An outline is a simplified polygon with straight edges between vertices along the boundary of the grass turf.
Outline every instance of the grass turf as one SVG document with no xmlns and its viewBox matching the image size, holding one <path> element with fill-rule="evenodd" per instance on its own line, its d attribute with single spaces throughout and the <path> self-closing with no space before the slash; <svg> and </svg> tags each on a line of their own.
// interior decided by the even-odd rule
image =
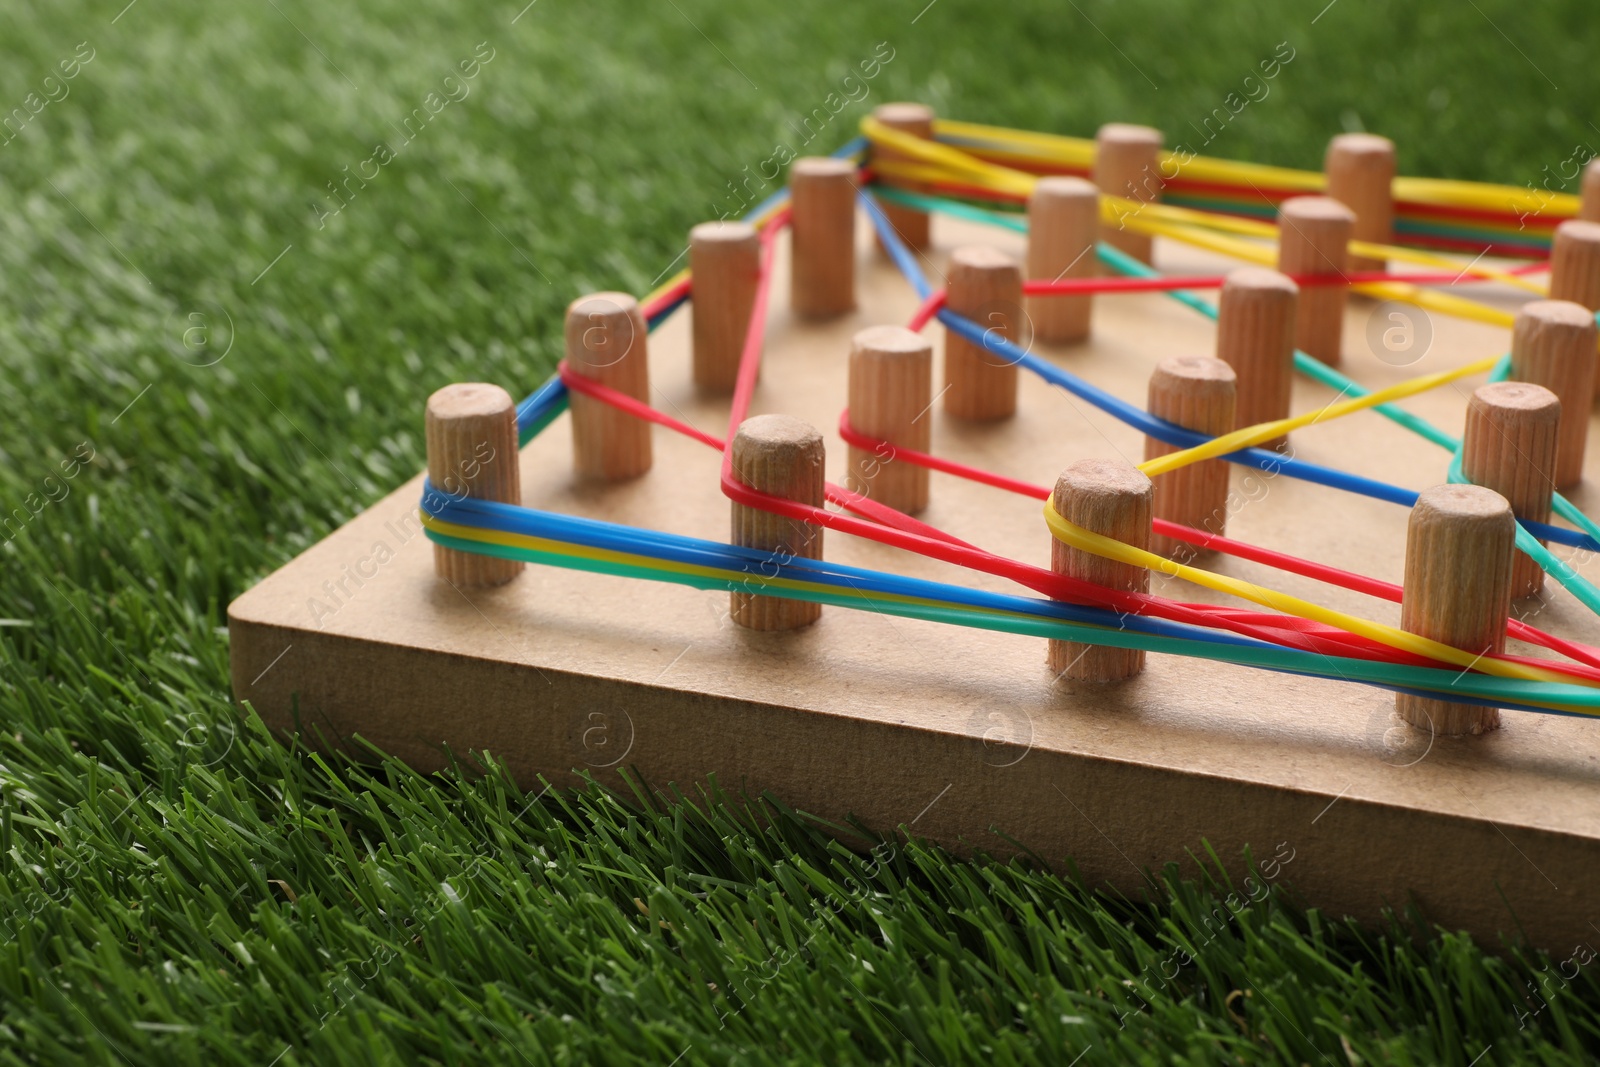
<svg viewBox="0 0 1600 1067">
<path fill-rule="evenodd" d="M 1585 4 L 1418 3 L 1383 11 L 1361 3 L 976 3 L 656 5 L 371 0 L 359 10 L 288 0 L 226 7 L 189 0 L 59 0 L 0 9 L 0 388 L 0 509 L 0 854 L 0 1062 L 909 1062 L 1564 1063 L 1595 1055 L 1600 984 L 1585 955 L 1510 953 L 1411 925 L 1367 935 L 1268 893 L 1163 874 L 1144 901 L 1117 900 L 1026 865 L 964 864 L 913 843 L 851 853 L 769 799 L 763 820 L 702 784 L 686 802 L 518 791 L 502 770 L 422 778 L 391 762 L 367 768 L 272 741 L 228 702 L 226 602 L 421 466 L 420 402 L 452 379 L 499 380 L 521 396 L 554 366 L 564 302 L 589 288 L 642 290 L 679 255 L 686 227 L 769 190 L 760 172 L 777 145 L 831 149 L 874 102 L 915 97 L 962 118 L 1086 134 L 1105 119 L 1151 121 L 1204 152 L 1315 168 L 1328 133 L 1365 126 L 1396 136 L 1406 172 L 1540 183 L 1600 136 L 1581 110 L 1600 80 L 1580 34 Z M 867 89 L 805 147 L 796 126 L 881 45 L 893 51 Z M 1286 40 L 1294 60 L 1206 146 L 1204 119 Z"/>
</svg>

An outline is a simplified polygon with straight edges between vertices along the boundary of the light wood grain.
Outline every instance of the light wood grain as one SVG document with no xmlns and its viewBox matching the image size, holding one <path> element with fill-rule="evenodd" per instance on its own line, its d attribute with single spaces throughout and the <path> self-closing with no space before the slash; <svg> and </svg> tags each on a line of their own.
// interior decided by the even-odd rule
<svg viewBox="0 0 1600 1067">
<path fill-rule="evenodd" d="M 1395 145 L 1388 138 L 1368 133 L 1344 133 L 1332 138 L 1326 151 L 1324 167 L 1327 195 L 1349 207 L 1355 213 L 1354 238 L 1361 241 L 1380 244 L 1393 244 L 1393 207 L 1392 184 L 1396 171 Z M 1348 268 L 1353 271 L 1387 270 L 1387 260 L 1353 255 Z"/>
<path fill-rule="evenodd" d="M 1028 205 L 1029 227 L 1027 261 L 1027 279 L 1048 281 L 1092 277 L 1097 273 L 1098 261 L 1092 250 L 1099 234 L 1099 190 L 1086 179 L 1067 176 L 1045 176 L 1037 182 Z M 1047 343 L 1075 342 L 1086 338 L 1090 332 L 1093 296 L 1037 295 L 1026 298 L 1026 310 L 1031 322 L 1033 336 Z"/>
<path fill-rule="evenodd" d="M 1092 533 L 1104 535 L 1142 549 L 1150 548 L 1153 491 L 1150 479 L 1131 464 L 1119 460 L 1082 459 L 1066 467 L 1058 477 L 1050 503 L 1060 517 Z M 1052 674 L 1061 679 L 1084 682 L 1109 682 L 1130 679 L 1145 669 L 1145 651 L 1049 639 L 1047 661 Z M 1053 571 L 1111 589 L 1136 592 L 1149 591 L 1149 573 L 1146 569 L 1095 555 L 1052 538 L 1051 557 Z"/>
<path fill-rule="evenodd" d="M 1484 385 L 1475 390 L 1469 403 L 1463 439 L 1463 472 L 1468 480 L 1506 497 L 1517 519 L 1548 522 L 1554 493 L 1553 473 L 1557 462 L 1558 428 L 1563 418 L 1563 407 L 1556 394 L 1539 385 L 1510 381 Z M 1534 595 L 1544 587 L 1545 572 L 1527 555 L 1519 551 L 1514 554 L 1510 596 L 1518 598 Z"/>
<path fill-rule="evenodd" d="M 697 385 L 712 392 L 733 393 L 760 275 L 760 241 L 756 229 L 746 222 L 718 221 L 699 224 L 691 229 L 689 237 L 689 263 L 692 274 L 691 301 L 693 378 Z"/>
<path fill-rule="evenodd" d="M 1347 206 L 1332 198 L 1304 196 L 1285 200 L 1279 209 L 1279 248 L 1278 269 L 1286 274 L 1346 274 L 1349 270 L 1348 245 L 1353 233 L 1355 215 Z M 1296 322 L 1296 347 L 1332 366 L 1341 364 L 1344 316 L 1349 290 L 1343 285 L 1308 287 L 1299 295 Z"/>
<path fill-rule="evenodd" d="M 848 382 L 849 412 L 852 425 L 858 432 L 899 447 L 926 453 L 930 447 L 932 426 L 932 346 L 924 337 L 900 326 L 877 326 L 858 332 L 851 342 Z M 907 514 L 916 514 L 928 506 L 929 470 L 898 458 L 892 448 L 868 450 L 851 445 L 846 487 Z"/>
<path fill-rule="evenodd" d="M 874 109 L 872 116 L 889 128 L 928 140 L 933 139 L 934 110 L 926 105 L 913 102 L 894 102 L 881 105 Z M 931 229 L 928 213 L 897 204 L 883 203 L 881 207 L 891 226 L 903 242 L 914 251 L 923 251 L 929 246 Z M 890 160 L 903 158 L 892 149 L 875 146 L 871 152 L 871 160 Z M 896 185 L 911 192 L 928 192 L 926 185 L 896 180 Z"/>
<path fill-rule="evenodd" d="M 947 273 L 947 306 L 987 331 L 1026 347 L 1030 343 L 1019 331 L 1026 318 L 1022 303 L 1022 274 L 1015 257 L 988 246 L 978 245 L 955 249 Z M 952 417 L 989 422 L 1013 417 L 1017 406 L 1018 370 L 1015 364 L 1000 354 L 973 343 L 946 328 L 944 352 L 944 407 Z"/>
<path fill-rule="evenodd" d="M 1179 426 L 1216 437 L 1235 428 L 1236 374 L 1228 364 L 1211 356 L 1171 356 L 1159 363 L 1150 378 L 1145 410 Z M 1215 459 L 1193 463 L 1154 478 L 1153 516 L 1218 535 L 1225 534 L 1230 473 L 1226 461 Z M 1192 545 L 1154 534 L 1150 543 L 1154 551 L 1171 556 L 1180 553 L 1185 562 L 1196 554 Z M 1178 451 L 1177 447 L 1147 436 L 1144 455 L 1147 460 Z"/>
<path fill-rule="evenodd" d="M 1401 626 L 1405 630 L 1480 656 L 1505 651 L 1505 624 L 1509 610 L 1515 522 L 1508 501 L 1494 491 L 1475 485 L 1441 485 L 1424 490 L 1413 508 L 1408 528 Z M 1398 693 L 1395 698 L 1398 712 L 1409 724 L 1441 737 L 1479 734 L 1499 727 L 1499 709 Z"/>
<path fill-rule="evenodd" d="M 457 499 L 468 498 L 518 505 L 521 501 L 516 405 L 509 394 L 500 386 L 482 383 L 458 383 L 441 388 L 430 396 L 424 413 L 428 473 L 434 492 Z M 456 586 L 479 587 L 503 584 L 523 572 L 524 563 L 434 546 L 435 569 L 440 578 Z"/>
<path fill-rule="evenodd" d="M 1600 309 L 1600 223 L 1574 219 L 1565 221 L 1557 226 L 1553 237 L 1550 270 L 1549 297 L 1554 300 L 1563 300 L 1578 303 L 1592 312 Z"/>
<path fill-rule="evenodd" d="M 566 360 L 571 371 L 645 403 L 650 401 L 649 338 L 637 300 L 628 293 L 602 292 L 579 298 L 568 307 L 564 330 Z M 580 477 L 609 482 L 633 479 L 649 471 L 653 462 L 651 425 L 599 400 L 574 392 L 570 399 L 574 469 Z"/>
<path fill-rule="evenodd" d="M 1558 490 L 1572 487 L 1582 479 L 1591 405 L 1595 390 L 1597 347 L 1597 325 L 1593 315 L 1581 305 L 1564 300 L 1533 301 L 1518 311 L 1513 330 L 1511 376 L 1517 380 L 1541 385 L 1556 395 L 1561 402 L 1561 418 L 1553 476 Z"/>
<path fill-rule="evenodd" d="M 1236 417 L 1238 428 L 1289 417 L 1292 390 L 1297 307 L 1300 290 L 1291 279 L 1276 271 L 1255 267 L 1242 267 L 1229 272 L 1221 291 L 1218 306 L 1215 355 L 1234 369 L 1236 376 Z M 1288 443 L 1288 434 L 1264 442 L 1260 447 L 1280 449 Z"/>
<path fill-rule="evenodd" d="M 1160 202 L 1164 184 L 1160 161 L 1163 139 L 1162 132 L 1151 127 L 1119 123 L 1107 123 L 1097 130 L 1093 178 L 1094 184 L 1104 193 L 1145 204 Z M 1135 232 L 1114 221 L 1102 223 L 1101 238 L 1120 250 L 1146 263 L 1152 262 L 1152 237 Z"/>
<path fill-rule="evenodd" d="M 797 316 L 814 319 L 830 318 L 855 309 L 855 275 L 856 167 L 853 161 L 829 157 L 803 157 L 795 161 L 789 172 L 792 217 L 790 306 Z"/>
<path fill-rule="evenodd" d="M 739 481 L 757 491 L 821 508 L 825 491 L 825 445 L 821 434 L 808 423 L 787 415 L 768 414 L 751 417 L 741 424 L 731 444 L 733 474 Z M 733 502 L 731 544 L 770 552 L 770 561 L 780 566 L 795 558 L 823 559 L 823 531 L 822 527 Z M 822 616 L 822 605 L 811 601 L 765 596 L 737 591 L 730 593 L 732 621 L 756 631 L 794 630 L 808 625 Z"/>
</svg>

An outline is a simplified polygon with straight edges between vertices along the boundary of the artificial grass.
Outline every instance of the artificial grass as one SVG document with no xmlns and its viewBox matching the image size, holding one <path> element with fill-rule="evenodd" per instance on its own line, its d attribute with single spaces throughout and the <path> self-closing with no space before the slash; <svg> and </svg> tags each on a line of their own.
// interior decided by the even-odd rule
<svg viewBox="0 0 1600 1067">
<path fill-rule="evenodd" d="M 1584 4 L 1420 3 L 1383 11 L 1359 3 L 1075 4 L 718 5 L 702 0 L 643 6 L 372 0 L 358 10 L 286 0 L 224 8 L 191 0 L 67 1 L 0 8 L 0 116 L 24 109 L 0 135 L 0 513 L 0 862 L 0 1062 L 960 1062 L 1580 1063 L 1598 1051 L 1596 968 L 1406 926 L 1366 936 L 1270 892 L 1262 901 L 1229 906 L 1225 888 L 1166 875 L 1144 903 L 1109 899 L 1071 881 L 1068 864 L 969 865 L 905 841 L 854 854 L 770 800 L 765 821 L 686 782 L 693 804 L 515 789 L 502 768 L 425 778 L 389 762 L 375 770 L 273 741 L 229 705 L 225 603 L 421 466 L 421 401 L 449 380 L 497 380 L 521 396 L 554 366 L 564 303 L 586 289 L 643 290 L 677 258 L 688 227 L 771 190 L 762 170 L 777 144 L 832 149 L 874 102 L 914 97 L 957 117 L 1083 134 L 1109 119 L 1155 122 L 1181 141 L 1284 40 L 1296 58 L 1204 151 L 1316 168 L 1329 133 L 1362 125 L 1396 137 L 1406 172 L 1542 184 L 1581 146 L 1600 144 L 1581 107 L 1600 87 L 1580 34 Z M 802 145 L 803 123 L 870 56 L 882 63 L 866 92 Z"/>
</svg>

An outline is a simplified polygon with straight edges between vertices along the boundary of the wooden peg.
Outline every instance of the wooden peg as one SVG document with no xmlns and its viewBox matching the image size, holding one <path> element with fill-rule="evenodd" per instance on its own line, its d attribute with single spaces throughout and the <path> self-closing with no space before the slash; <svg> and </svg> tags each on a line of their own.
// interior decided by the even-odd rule
<svg viewBox="0 0 1600 1067">
<path fill-rule="evenodd" d="M 1298 286 L 1284 274 L 1264 268 L 1244 267 L 1228 273 L 1220 294 L 1216 335 L 1216 356 L 1233 368 L 1236 375 L 1236 429 L 1287 417 L 1290 411 Z M 1288 444 L 1287 434 L 1263 443 L 1260 447 L 1280 449 Z"/>
<path fill-rule="evenodd" d="M 1424 489 L 1413 508 L 1408 526 L 1401 628 L 1476 655 L 1503 652 L 1509 607 L 1515 522 L 1510 504 L 1499 494 L 1480 486 L 1451 484 Z M 1500 725 L 1498 709 L 1405 694 L 1396 694 L 1397 711 L 1408 723 L 1446 737 L 1482 733 Z"/>
<path fill-rule="evenodd" d="M 791 199 L 791 307 L 796 315 L 806 318 L 826 318 L 846 313 L 856 308 L 855 281 L 856 166 L 852 161 L 830 157 L 804 157 L 795 161 L 788 174 Z"/>
<path fill-rule="evenodd" d="M 1060 475 L 1050 504 L 1062 518 L 1082 528 L 1146 550 L 1150 545 L 1153 489 L 1150 479 L 1127 462 L 1086 458 L 1069 465 Z M 1129 678 L 1144 670 L 1144 651 L 1053 640 L 1048 641 L 1047 665 L 1055 677 L 1079 681 L 1102 682 Z M 1148 592 L 1149 571 L 1075 549 L 1052 537 L 1052 569 L 1056 572 L 1116 590 Z"/>
<path fill-rule="evenodd" d="M 1517 314 L 1513 326 L 1511 377 L 1518 381 L 1541 385 L 1556 395 L 1561 403 L 1561 419 L 1553 474 L 1555 488 L 1565 488 L 1578 484 L 1582 479 L 1591 403 L 1594 395 L 1600 330 L 1593 315 L 1580 304 L 1559 300 L 1543 300 L 1524 305 Z"/>
<path fill-rule="evenodd" d="M 457 499 L 464 497 L 517 505 L 521 503 L 516 405 L 510 395 L 496 384 L 460 383 L 443 387 L 432 394 L 425 407 L 425 436 L 428 474 L 433 492 Z M 496 586 L 511 580 L 524 570 L 523 562 L 460 551 L 434 544 L 435 574 L 458 587 Z"/>
<path fill-rule="evenodd" d="M 760 238 L 754 226 L 741 221 L 712 221 L 693 226 L 689 239 L 689 261 L 691 273 L 692 376 L 696 385 L 711 392 L 733 392 L 760 276 Z"/>
<path fill-rule="evenodd" d="M 1183 427 L 1214 437 L 1235 429 L 1236 375 L 1227 363 L 1205 355 L 1171 356 L 1160 362 L 1149 380 L 1147 410 L 1153 415 Z M 1230 467 L 1223 459 L 1208 459 L 1155 477 L 1154 481 L 1153 513 L 1156 517 L 1215 534 L 1225 532 Z M 1168 556 L 1181 550 L 1190 553 L 1189 545 L 1160 535 L 1152 535 L 1153 550 Z M 1146 436 L 1145 459 L 1151 459 L 1177 451 L 1177 447 Z"/>
<path fill-rule="evenodd" d="M 788 416 L 772 414 L 752 417 L 742 422 L 731 443 L 733 475 L 747 486 L 774 496 L 822 507 L 825 493 L 825 446 L 821 434 L 807 422 Z M 771 565 L 782 565 L 795 558 L 822 559 L 823 528 L 800 520 L 794 520 L 734 502 L 732 506 L 732 545 L 768 551 Z M 737 624 L 759 631 L 794 630 L 810 624 L 820 617 L 822 605 L 808 601 L 733 591 L 729 613 Z"/>
<path fill-rule="evenodd" d="M 918 103 L 897 102 L 879 105 L 872 116 L 887 127 L 932 141 L 935 114 L 932 108 Z M 914 251 L 925 251 L 930 245 L 930 216 L 925 212 L 885 201 L 881 206 L 889 222 L 904 243 Z M 870 161 L 875 162 L 905 158 L 892 150 L 874 147 Z M 912 192 L 926 192 L 926 187 L 919 183 L 904 182 L 895 178 L 894 185 Z"/>
<path fill-rule="evenodd" d="M 875 326 L 858 332 L 853 338 L 848 373 L 848 401 L 850 424 L 859 432 L 893 445 L 925 453 L 929 451 L 931 436 L 932 347 L 921 335 L 899 326 Z M 864 449 L 851 445 L 846 487 L 909 515 L 925 509 L 929 493 L 929 469 L 898 459 L 892 451 Z"/>
<path fill-rule="evenodd" d="M 1347 205 L 1328 197 L 1301 196 L 1284 201 L 1279 208 L 1279 248 L 1278 269 L 1286 274 L 1332 274 L 1342 276 L 1348 271 L 1348 247 L 1356 217 Z M 1341 362 L 1343 319 L 1349 291 L 1344 285 L 1310 287 L 1300 294 L 1296 318 L 1296 347 L 1333 367 Z"/>
<path fill-rule="evenodd" d="M 1048 281 L 1095 276 L 1099 272 L 1094 246 L 1099 234 L 1099 190 L 1085 179 L 1062 176 L 1047 176 L 1037 181 L 1028 206 L 1029 227 L 1027 257 L 1027 275 L 1030 279 Z M 1028 296 L 1025 307 L 1034 325 L 1034 337 L 1052 344 L 1084 340 L 1090 332 L 1092 296 Z"/>
<path fill-rule="evenodd" d="M 1550 518 L 1554 486 L 1552 475 L 1557 463 L 1558 432 L 1564 408 L 1555 393 L 1542 386 L 1524 382 L 1508 381 L 1483 385 L 1474 392 L 1467 411 L 1463 449 L 1463 470 L 1468 480 L 1506 497 L 1517 519 L 1545 522 Z M 1545 573 L 1530 557 L 1518 550 L 1513 557 L 1511 595 L 1514 599 L 1538 593 L 1543 588 Z"/>
<path fill-rule="evenodd" d="M 1574 219 L 1563 222 L 1556 227 L 1553 240 L 1550 271 L 1549 298 L 1556 300 L 1568 300 L 1579 304 L 1593 312 L 1600 309 L 1600 223 Z"/>
<path fill-rule="evenodd" d="M 1102 193 L 1144 203 L 1159 202 L 1164 185 L 1161 173 L 1162 132 L 1151 127 L 1118 123 L 1101 125 L 1097 133 L 1093 180 Z M 1121 220 L 1102 223 L 1101 238 L 1120 250 L 1146 263 L 1151 263 L 1152 237 L 1127 228 Z"/>
<path fill-rule="evenodd" d="M 565 351 L 569 370 L 645 403 L 649 398 L 647 328 L 634 296 L 619 292 L 600 292 L 577 299 L 568 308 L 565 321 Z M 652 461 L 650 424 L 601 401 L 573 391 L 570 401 L 575 471 L 579 477 L 614 481 L 632 478 L 649 471 Z"/>
<path fill-rule="evenodd" d="M 1577 215 L 1577 219 L 1593 222 L 1600 222 L 1600 158 L 1594 158 L 1587 163 L 1582 174 L 1580 197 L 1580 207 Z"/>
<path fill-rule="evenodd" d="M 982 246 L 969 246 L 957 249 L 951 257 L 947 275 L 947 308 L 1014 343 L 1022 343 L 1021 332 L 1026 319 L 1022 304 L 1022 275 L 1016 260 L 997 250 Z M 974 344 L 947 328 L 945 338 L 945 409 L 952 417 L 975 420 L 997 420 L 1011 417 L 1017 408 L 1018 374 L 1016 365 L 1001 355 Z"/>
<path fill-rule="evenodd" d="M 1393 206 L 1392 185 L 1396 170 L 1394 143 L 1387 138 L 1369 133 L 1346 133 L 1331 138 L 1325 157 L 1326 192 L 1328 196 L 1347 205 L 1355 214 L 1354 238 L 1361 241 L 1382 244 L 1393 244 Z M 1386 259 L 1350 256 L 1349 269 L 1353 271 L 1387 270 Z"/>
</svg>

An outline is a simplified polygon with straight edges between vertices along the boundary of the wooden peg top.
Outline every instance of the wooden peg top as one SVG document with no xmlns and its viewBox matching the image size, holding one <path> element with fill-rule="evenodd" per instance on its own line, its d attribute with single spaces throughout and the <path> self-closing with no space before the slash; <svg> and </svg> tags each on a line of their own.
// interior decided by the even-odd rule
<svg viewBox="0 0 1600 1067">
<path fill-rule="evenodd" d="M 819 180 L 854 176 L 858 166 L 853 160 L 827 156 L 807 156 L 796 159 L 790 166 L 790 177 L 791 181 L 797 176 L 803 179 L 814 179 Z"/>
<path fill-rule="evenodd" d="M 1144 473 L 1125 461 L 1092 458 L 1075 461 L 1064 469 L 1058 478 L 1052 502 L 1058 513 L 1075 524 L 1090 530 L 1106 524 L 1096 518 L 1101 515 L 1108 520 L 1122 515 L 1130 498 L 1143 500 L 1146 515 L 1153 490 L 1153 483 Z M 1070 514 L 1062 508 L 1071 502 Z"/>
<path fill-rule="evenodd" d="M 1234 269 L 1227 274 L 1224 283 L 1225 288 L 1231 292 L 1250 293 L 1260 292 L 1278 295 L 1298 295 L 1299 287 L 1292 279 L 1282 272 L 1264 267 L 1245 266 Z"/>
<path fill-rule="evenodd" d="M 619 364 L 645 335 L 645 326 L 636 297 L 620 292 L 599 292 L 578 298 L 568 308 L 565 320 L 566 353 L 572 368 L 580 374 Z"/>
<path fill-rule="evenodd" d="M 956 280 L 956 275 L 985 275 L 999 272 L 1020 270 L 1018 262 L 1010 255 L 990 246 L 970 245 L 957 248 L 952 252 L 949 267 L 949 286 L 960 285 Z"/>
<path fill-rule="evenodd" d="M 932 108 L 924 104 L 911 102 L 889 102 L 874 108 L 873 117 L 888 127 L 926 138 L 932 138 L 935 114 Z"/>
<path fill-rule="evenodd" d="M 1051 175 L 1040 178 L 1035 184 L 1031 199 L 1034 204 L 1091 199 L 1099 200 L 1100 190 L 1091 182 L 1081 177 L 1060 175 Z"/>
<path fill-rule="evenodd" d="M 1381 165 L 1392 169 L 1395 151 L 1394 143 L 1389 138 L 1370 133 L 1358 132 L 1336 135 L 1330 140 L 1325 159 L 1325 166 L 1337 159 L 1370 166 Z"/>
<path fill-rule="evenodd" d="M 799 469 L 822 466 L 825 439 L 817 429 L 803 420 L 783 414 L 763 414 L 746 419 L 740 425 L 732 442 L 734 471 L 738 474 L 754 463 L 765 465 L 776 462 Z M 782 496 L 792 495 L 770 486 L 763 491 Z"/>
<path fill-rule="evenodd" d="M 1097 146 L 1102 150 L 1109 147 L 1116 148 L 1135 148 L 1160 150 L 1165 136 L 1161 131 L 1150 126 L 1120 123 L 1107 123 L 1099 127 L 1096 136 Z"/>
<path fill-rule="evenodd" d="M 1167 357 L 1160 362 L 1151 377 L 1150 388 L 1181 392 L 1198 398 L 1213 397 L 1232 394 L 1236 384 L 1236 373 L 1230 365 L 1217 358 L 1198 354 Z"/>
<path fill-rule="evenodd" d="M 690 231 L 690 243 L 700 245 L 735 245 L 759 242 L 759 233 L 751 223 L 735 220 L 712 220 L 695 225 Z"/>
<path fill-rule="evenodd" d="M 503 415 L 506 410 L 515 408 L 515 403 L 508 392 L 500 386 L 486 383 L 456 383 L 442 387 L 429 397 L 426 407 L 426 418 L 433 421 L 450 422 L 471 419 L 492 419 Z"/>
<path fill-rule="evenodd" d="M 1557 422 L 1560 414 L 1560 402 L 1555 393 L 1540 385 L 1515 381 L 1487 383 L 1475 390 L 1469 402 L 1469 407 L 1475 410 L 1498 413 L 1503 418 L 1514 418 L 1518 424 L 1530 423 Z"/>
<path fill-rule="evenodd" d="M 1529 302 L 1520 308 L 1516 317 L 1516 328 L 1521 331 L 1525 322 L 1530 329 L 1554 329 L 1592 331 L 1598 329 L 1594 315 L 1580 304 L 1571 301 L 1554 299 Z"/>
<path fill-rule="evenodd" d="M 917 356 L 931 352 L 931 343 L 920 334 L 901 326 L 893 325 L 879 325 L 862 329 L 852 336 L 852 350 L 859 352 L 870 352 L 888 357 Z"/>
<path fill-rule="evenodd" d="M 1018 334 L 1027 332 L 1022 309 L 1022 273 L 1020 263 L 1009 254 L 988 246 L 971 245 L 958 248 L 952 252 L 947 270 L 948 307 L 955 312 L 968 316 L 997 311 L 1003 319 L 1003 331 L 1009 339 L 1026 347 L 1027 338 Z"/>
<path fill-rule="evenodd" d="M 1319 196 L 1296 196 L 1280 203 L 1279 213 L 1284 220 L 1298 226 L 1309 224 L 1323 226 L 1354 226 L 1355 214 L 1347 205 L 1331 197 Z"/>
<path fill-rule="evenodd" d="M 1413 509 L 1411 523 L 1425 528 L 1449 531 L 1455 535 L 1470 540 L 1452 542 L 1462 545 L 1465 552 L 1472 553 L 1474 544 L 1481 541 L 1483 550 L 1498 546 L 1507 533 L 1514 535 L 1515 521 L 1511 507 L 1505 497 L 1487 488 L 1468 484 L 1444 484 L 1422 490 Z"/>
</svg>

